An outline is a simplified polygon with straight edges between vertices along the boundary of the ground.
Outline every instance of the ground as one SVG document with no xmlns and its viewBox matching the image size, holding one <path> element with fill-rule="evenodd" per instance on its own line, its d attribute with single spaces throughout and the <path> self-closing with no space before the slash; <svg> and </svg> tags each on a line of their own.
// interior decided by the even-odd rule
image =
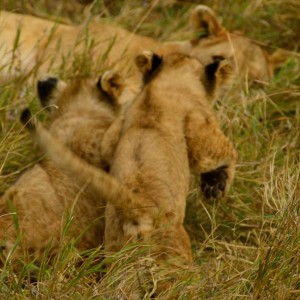
<svg viewBox="0 0 300 300">
<path fill-rule="evenodd" d="M 234 184 L 227 197 L 219 201 L 207 201 L 202 198 L 196 178 L 191 184 L 186 215 L 186 227 L 192 238 L 195 265 L 192 269 L 179 271 L 173 282 L 173 289 L 166 292 L 166 299 L 172 299 L 172 293 L 180 291 L 181 299 L 297 299 L 300 294 L 300 219 L 299 215 L 300 207 L 300 62 L 299 57 L 300 39 L 300 3 L 296 0 L 272 0 L 258 1 L 214 0 L 202 2 L 215 10 L 226 27 L 231 30 L 239 30 L 266 47 L 271 51 L 279 47 L 291 51 L 291 57 L 269 83 L 246 84 L 241 90 L 240 85 L 235 85 L 222 100 L 215 105 L 223 130 L 235 144 L 239 157 Z M 17 274 L 13 273 L 11 264 L 6 264 L 0 271 L 0 297 L 8 299 L 55 298 L 90 299 L 126 299 L 123 292 L 130 286 L 137 274 L 141 277 L 141 286 L 145 286 L 145 299 L 154 293 L 156 281 L 173 276 L 165 270 L 155 270 L 147 260 L 144 265 L 135 265 L 135 258 L 139 253 L 138 247 L 127 249 L 103 261 L 99 259 L 102 250 L 96 249 L 80 254 L 72 252 L 73 245 L 66 245 L 51 266 L 46 261 L 39 267 L 33 262 L 24 266 Z M 189 11 L 194 5 L 193 1 L 162 1 L 151 7 L 150 1 L 112 1 L 108 6 L 106 1 L 94 1 L 90 8 L 73 0 L 69 1 L 43 0 L 34 5 L 32 1 L 2 0 L 0 8 L 50 18 L 58 18 L 65 23 L 78 23 L 90 15 L 101 16 L 136 32 L 164 40 L 173 40 L 188 36 L 189 30 L 186 21 Z M 18 121 L 20 111 L 28 105 L 34 111 L 39 109 L 34 83 L 16 79 L 0 85 L 0 193 L 14 182 L 21 172 L 35 163 L 41 156 Z M 105 272 L 105 263 L 113 263 L 111 272 Z M 144 281 L 151 282 L 152 290 Z M 156 295 L 158 299 L 164 296 Z"/>
</svg>

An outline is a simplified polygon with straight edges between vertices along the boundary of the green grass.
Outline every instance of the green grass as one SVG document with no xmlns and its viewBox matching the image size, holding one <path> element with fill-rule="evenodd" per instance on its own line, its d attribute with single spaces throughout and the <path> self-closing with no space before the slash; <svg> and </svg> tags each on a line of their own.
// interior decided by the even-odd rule
<svg viewBox="0 0 300 300">
<path fill-rule="evenodd" d="M 178 291 L 181 299 L 298 299 L 300 295 L 300 100 L 300 66 L 299 55 L 290 58 L 269 84 L 264 86 L 252 86 L 243 90 L 235 86 L 221 103 L 217 103 L 216 108 L 223 129 L 235 144 L 239 157 L 234 184 L 228 196 L 220 201 L 207 201 L 202 198 L 195 181 L 191 185 L 186 216 L 186 225 L 193 242 L 194 266 L 187 270 L 182 269 L 175 273 L 165 269 L 157 269 L 149 257 L 144 258 L 138 245 L 103 259 L 103 249 L 92 249 L 83 253 L 77 253 L 71 243 L 63 246 L 51 265 L 48 261 L 46 253 L 42 264 L 18 262 L 18 272 L 13 271 L 17 263 L 7 263 L 0 271 L 0 299 L 126 299 L 125 294 L 139 287 L 144 292 L 146 300 L 155 294 L 160 299 L 172 299 Z M 2 0 L 0 8 L 43 16 L 56 16 L 67 22 L 79 23 L 82 19 L 81 15 L 101 15 L 131 30 L 160 39 L 177 39 L 189 34 L 186 20 L 193 1 L 177 1 L 175 5 L 154 7 L 149 13 L 149 1 L 140 2 L 132 1 L 114 1 L 110 10 L 100 1 L 95 1 L 91 11 L 74 1 L 56 1 L 44 0 L 35 5 L 23 0 Z M 298 0 L 235 1 L 213 0 L 201 2 L 212 7 L 230 30 L 240 30 L 272 49 L 282 47 L 296 54 L 300 46 L 300 4 Z M 36 112 L 39 108 L 34 84 L 21 78 L 0 84 L 0 193 L 4 192 L 24 170 L 35 163 L 41 157 L 18 120 L 19 113 L 26 105 Z M 83 57 L 83 61 L 73 67 L 76 72 L 92 72 L 87 60 Z M 156 285 L 164 281 L 172 282 L 172 289 L 155 293 Z M 63 77 L 71 77 L 71 70 L 61 70 Z M 110 270 L 104 267 L 110 265 Z"/>
</svg>

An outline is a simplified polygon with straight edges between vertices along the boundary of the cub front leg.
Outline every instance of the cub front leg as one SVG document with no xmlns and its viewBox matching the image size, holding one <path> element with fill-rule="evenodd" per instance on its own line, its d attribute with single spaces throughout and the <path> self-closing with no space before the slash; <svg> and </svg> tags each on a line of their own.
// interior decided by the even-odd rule
<svg viewBox="0 0 300 300">
<path fill-rule="evenodd" d="M 212 115 L 205 117 L 197 113 L 193 113 L 188 118 L 186 129 L 186 139 L 189 157 L 190 167 L 200 173 L 200 186 L 205 197 L 210 198 L 218 198 L 223 197 L 228 190 L 233 180 L 236 160 L 237 155 L 232 144 L 219 128 L 216 118 Z"/>
</svg>

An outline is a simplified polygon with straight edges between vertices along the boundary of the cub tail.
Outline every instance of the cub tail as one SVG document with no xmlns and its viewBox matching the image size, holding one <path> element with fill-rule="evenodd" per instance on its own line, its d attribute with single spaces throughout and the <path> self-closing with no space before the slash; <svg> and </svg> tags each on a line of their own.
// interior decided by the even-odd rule
<svg viewBox="0 0 300 300">
<path fill-rule="evenodd" d="M 134 198 L 128 189 L 112 176 L 101 169 L 89 164 L 74 153 L 57 139 L 45 128 L 42 125 L 31 113 L 29 109 L 25 109 L 22 113 L 20 119 L 23 124 L 27 128 L 38 144 L 45 152 L 51 161 L 63 171 L 83 184 L 89 184 L 89 188 L 93 190 L 102 198 L 114 205 L 116 209 L 118 209 L 125 215 L 123 216 L 132 218 L 136 207 Z"/>
</svg>

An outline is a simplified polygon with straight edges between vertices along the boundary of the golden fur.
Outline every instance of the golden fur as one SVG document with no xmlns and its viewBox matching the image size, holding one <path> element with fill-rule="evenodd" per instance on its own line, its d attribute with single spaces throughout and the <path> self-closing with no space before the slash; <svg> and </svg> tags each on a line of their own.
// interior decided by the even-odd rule
<svg viewBox="0 0 300 300">
<path fill-rule="evenodd" d="M 99 197 L 107 200 L 105 219 L 105 247 L 107 252 L 116 252 L 128 243 L 139 241 L 150 247 L 150 251 L 157 259 L 174 263 L 191 263 L 192 257 L 190 239 L 183 225 L 190 174 L 190 167 L 201 174 L 203 191 L 207 197 L 220 197 L 226 192 L 233 179 L 236 156 L 233 146 L 220 130 L 211 104 L 219 85 L 224 83 L 230 75 L 231 67 L 227 62 L 215 62 L 205 67 L 196 59 L 180 54 L 165 55 L 164 59 L 147 51 L 136 57 L 136 64 L 142 72 L 145 85 L 143 90 L 124 110 L 105 134 L 102 145 L 103 155 L 109 163 L 111 175 L 85 163 L 59 143 L 36 121 L 32 121 L 29 127 L 34 132 L 39 143 L 46 151 L 53 161 L 70 174 L 90 183 L 90 187 L 98 191 Z"/>
<path fill-rule="evenodd" d="M 57 252 L 65 235 L 68 239 L 76 240 L 82 232 L 83 234 L 75 246 L 79 249 L 88 249 L 103 244 L 105 202 L 88 189 L 88 184 L 83 184 L 59 169 L 49 160 L 45 159 L 25 172 L 18 180 L 0 199 L 0 244 L 6 257 L 17 257 L 25 249 L 31 258 L 41 259 L 47 247 L 51 246 L 51 254 Z M 43 106 L 50 111 L 50 117 L 51 121 L 49 129 L 51 133 L 59 142 L 64 144 L 76 154 L 90 163 L 100 168 L 106 167 L 101 156 L 100 147 L 102 138 L 105 131 L 115 118 L 118 107 L 116 99 L 108 95 L 117 95 L 121 97 L 127 93 L 117 92 L 117 87 L 125 92 L 126 88 L 119 75 L 112 72 L 105 72 L 98 81 L 90 79 L 73 80 L 69 84 L 52 77 L 48 77 L 38 82 L 38 90 L 40 99 Z M 15 251 L 12 249 L 18 245 Z M 19 236 L 21 240 L 17 242 Z"/>
<path fill-rule="evenodd" d="M 38 72 L 55 72 L 64 61 L 64 67 L 69 67 L 76 61 L 92 60 L 94 66 L 101 65 L 104 61 L 111 66 L 117 64 L 119 69 L 123 70 L 125 66 L 132 66 L 130 60 L 143 50 L 150 49 L 161 54 L 176 53 L 182 53 L 196 57 L 204 64 L 210 63 L 217 58 L 231 58 L 236 64 L 237 73 L 251 79 L 268 80 L 272 76 L 274 69 L 280 65 L 288 56 L 282 51 L 278 51 L 271 55 L 264 50 L 254 42 L 240 34 L 230 33 L 219 23 L 213 11 L 207 6 L 199 5 L 192 11 L 190 21 L 195 34 L 190 40 L 162 43 L 154 39 L 132 33 L 124 29 L 110 24 L 106 24 L 104 20 L 91 22 L 78 26 L 65 25 L 27 15 L 21 15 L 4 11 L 0 11 L 0 54 L 1 60 L 0 65 L 2 77 L 28 74 Z"/>
<path fill-rule="evenodd" d="M 236 74 L 244 76 L 248 79 L 253 80 L 261 80 L 265 81 L 271 79 L 276 68 L 280 67 L 289 55 L 287 51 L 282 50 L 278 50 L 271 54 L 261 47 L 254 41 L 246 37 L 241 33 L 235 32 L 230 33 L 219 23 L 215 14 L 212 9 L 204 5 L 198 5 L 191 14 L 190 23 L 192 27 L 198 34 L 191 42 L 192 46 L 189 54 L 198 58 L 205 64 L 211 62 L 211 58 L 219 58 L 232 59 L 235 65 L 235 69 Z"/>
</svg>

